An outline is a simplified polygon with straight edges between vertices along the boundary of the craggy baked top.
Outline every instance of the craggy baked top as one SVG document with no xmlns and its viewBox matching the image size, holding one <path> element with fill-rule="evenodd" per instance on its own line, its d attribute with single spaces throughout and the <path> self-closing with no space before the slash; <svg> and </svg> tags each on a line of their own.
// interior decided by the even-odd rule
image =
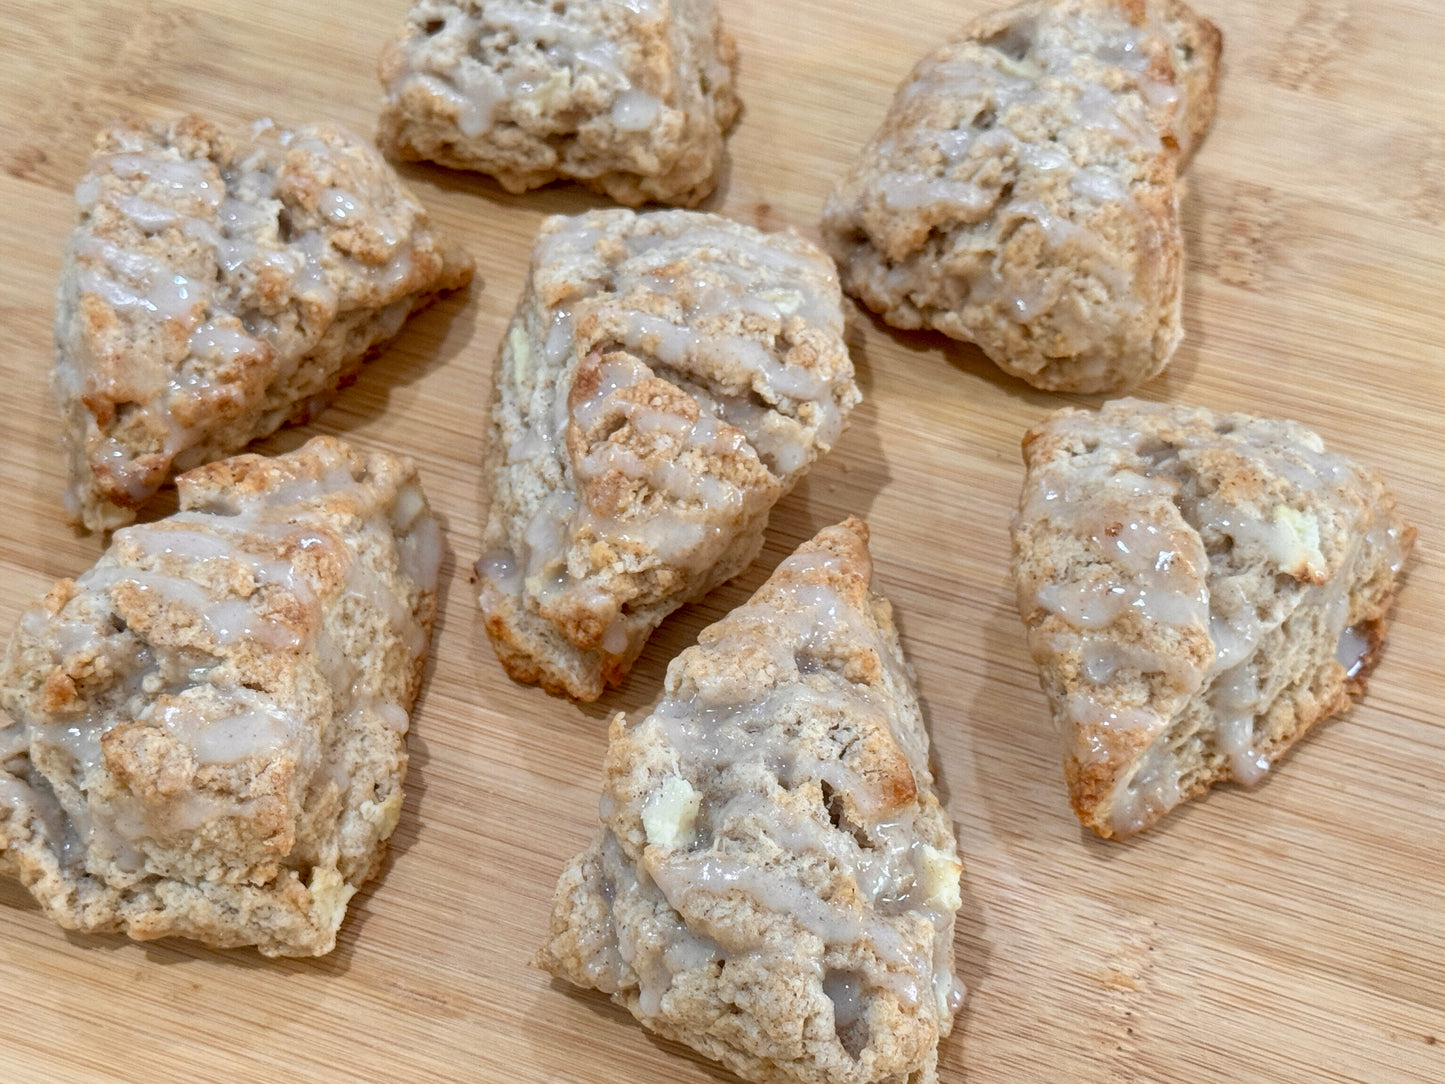
<svg viewBox="0 0 1445 1084">
<path fill-rule="evenodd" d="M 488 172 L 511 191 L 522 191 L 561 176 L 591 182 L 621 201 L 636 205 L 649 199 L 693 204 L 712 190 L 723 137 L 740 108 L 733 90 L 734 43 L 720 21 L 714 0 L 415 0 L 402 34 L 383 51 L 379 73 L 388 95 L 378 140 L 387 153 Z"/>
<path fill-rule="evenodd" d="M 56 391 L 67 419 L 71 472 L 68 508 L 94 530 L 127 522 L 170 473 L 234 451 L 309 409 L 309 399 L 333 391 L 344 360 L 359 364 L 365 348 L 395 332 L 421 295 L 462 284 L 471 276 L 470 260 L 445 248 L 428 226 L 427 214 L 373 147 L 334 125 L 318 124 L 287 130 L 261 120 L 248 138 L 234 138 L 192 115 L 162 128 L 120 123 L 98 135 L 89 170 L 75 190 L 80 218 L 68 244 L 56 315 Z M 355 342 L 346 340 L 362 321 L 377 323 Z M 326 355 L 325 372 L 308 372 L 311 357 Z"/>
<path fill-rule="evenodd" d="M 831 260 L 795 235 L 762 233 L 719 216 L 677 210 L 644 214 L 616 210 L 545 221 L 534 252 L 529 286 L 500 351 L 494 424 L 498 473 L 479 571 L 486 591 L 525 596 L 577 646 L 630 657 L 667 610 L 716 582 L 711 573 L 742 530 L 758 533 L 770 507 L 838 437 L 845 416 L 859 398 L 843 333 L 841 298 Z"/>
<path fill-rule="evenodd" d="M 1297 423 L 1123 399 L 1094 410 L 1066 409 L 1053 415 L 1025 437 L 1026 478 L 1014 529 L 1014 569 L 1030 642 L 1063 729 L 1067 755 L 1079 780 L 1098 777 L 1113 791 L 1115 831 L 1125 835 L 1159 814 L 1166 791 L 1187 791 L 1189 782 L 1138 758 L 1192 700 L 1203 696 L 1215 718 L 1230 777 L 1252 783 L 1270 766 L 1266 751 L 1254 746 L 1252 723 L 1279 690 L 1260 678 L 1256 647 L 1301 606 L 1322 609 L 1329 649 L 1347 670 L 1357 666 L 1372 636 L 1352 626 L 1379 619 L 1412 538 L 1377 474 L 1325 449 L 1319 436 Z M 1128 789 L 1135 777 L 1149 786 Z"/>
<path fill-rule="evenodd" d="M 1179 3 L 1107 0 L 1042 0 L 980 17 L 958 38 L 921 61 L 895 97 L 885 120 L 826 203 L 823 233 L 842 269 L 846 288 L 900 327 L 930 326 L 980 345 L 995 362 L 1041 387 L 1083 391 L 1113 389 L 1159 371 L 1179 341 L 1180 240 L 1175 185 L 1182 143 L 1191 146 L 1209 125 L 1219 33 Z"/>
<path fill-rule="evenodd" d="M 373 872 L 400 811 L 406 732 L 433 617 L 441 541 L 408 460 L 380 453 L 362 455 L 334 438 L 317 437 L 296 453 L 270 459 L 249 454 L 198 468 L 180 478 L 181 510 L 165 520 L 120 529 L 93 569 L 56 587 L 21 618 L 0 672 L 0 794 L 0 864 L 21 877 L 50 915 L 69 928 L 127 931 L 138 939 L 180 933 L 222 946 L 256 943 L 268 955 L 328 952 L 352 891 Z"/>
<path fill-rule="evenodd" d="M 938 1038 L 948 1033 L 963 991 L 952 975 L 952 942 L 961 868 L 947 815 L 933 794 L 927 736 L 886 601 L 871 593 L 865 525 L 851 518 L 800 547 L 747 603 L 704 631 L 668 668 L 665 697 L 651 716 L 630 726 L 622 715 L 613 723 L 602 804 L 603 835 L 582 863 L 614 872 L 614 881 L 577 887 L 565 875 L 544 963 L 571 979 L 616 994 L 646 1025 L 691 1045 L 752 1080 L 864 1081 L 932 1079 Z M 601 914 L 603 929 L 578 929 Z"/>
</svg>

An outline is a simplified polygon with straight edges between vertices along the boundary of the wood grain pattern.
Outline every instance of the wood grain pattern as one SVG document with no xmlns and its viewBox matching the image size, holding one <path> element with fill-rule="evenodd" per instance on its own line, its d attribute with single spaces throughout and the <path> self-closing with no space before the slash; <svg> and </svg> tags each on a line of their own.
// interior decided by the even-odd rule
<svg viewBox="0 0 1445 1084">
<path fill-rule="evenodd" d="M 851 511 L 871 520 L 879 586 L 895 603 L 935 744 L 942 785 L 966 861 L 957 950 L 970 998 L 942 1058 L 947 1081 L 1417 1081 L 1445 1079 L 1445 731 L 1439 724 L 1445 639 L 1445 504 L 1438 495 L 1445 401 L 1445 81 L 1439 77 L 1445 18 L 1433 0 L 1200 0 L 1227 37 L 1218 120 L 1189 174 L 1186 343 L 1144 396 L 1296 417 L 1386 471 L 1420 537 L 1386 654 L 1364 703 L 1311 737 L 1254 793 L 1227 787 L 1124 846 L 1085 837 L 1068 810 L 1053 736 L 1008 586 L 1006 529 L 1022 474 L 1017 444 L 1024 429 L 1064 401 L 1002 376 L 975 351 L 928 335 L 896 334 L 860 315 L 850 330 L 866 399 L 834 453 L 776 510 L 765 554 L 751 571 L 666 623 L 624 689 L 586 708 L 508 682 L 481 634 L 466 570 L 477 555 L 483 420 L 495 347 L 520 289 L 531 238 L 542 215 L 602 205 L 573 187 L 511 197 L 486 180 L 418 167 L 404 171 L 440 221 L 472 247 L 484 281 L 419 317 L 315 428 L 414 454 L 450 540 L 436 650 L 413 726 L 407 805 L 382 877 L 358 896 L 333 956 L 315 961 L 265 961 L 253 953 L 65 934 L 46 922 L 16 883 L 0 880 L 0 983 L 6 1016 L 3 1080 L 723 1080 L 725 1075 L 643 1031 L 601 997 L 564 991 L 531 966 L 558 870 L 593 832 L 608 715 L 654 704 L 666 661 L 754 588 L 794 544 Z M 405 1 L 0 0 L 0 349 L 4 454 L 0 456 L 0 631 L 55 579 L 87 568 L 102 545 L 63 526 L 57 417 L 48 392 L 53 291 L 91 133 L 119 109 L 158 118 L 191 108 L 229 125 L 266 113 L 289 123 L 328 118 L 371 132 L 379 102 L 373 60 Z M 987 1 L 721 0 L 740 41 L 745 114 L 731 137 L 727 181 L 709 206 L 770 229 L 792 224 L 812 236 L 825 193 L 916 59 Z M 299 430 L 268 441 L 271 450 L 299 445 Z"/>
</svg>

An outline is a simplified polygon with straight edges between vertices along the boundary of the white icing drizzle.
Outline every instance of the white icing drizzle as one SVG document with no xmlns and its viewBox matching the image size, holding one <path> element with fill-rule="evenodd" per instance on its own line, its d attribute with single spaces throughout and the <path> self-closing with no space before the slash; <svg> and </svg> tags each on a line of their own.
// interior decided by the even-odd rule
<svg viewBox="0 0 1445 1084">
<path fill-rule="evenodd" d="M 572 87 L 586 79 L 592 87 L 598 113 L 609 116 L 618 132 L 642 132 L 655 125 L 668 105 L 648 88 L 637 85 L 633 77 L 645 70 L 635 50 L 624 50 L 622 33 L 615 40 L 604 35 L 585 16 L 540 0 L 463 0 L 454 6 L 418 4 L 411 9 L 412 33 L 404 44 L 402 69 L 386 90 L 394 105 L 409 93 L 422 93 L 447 106 L 439 112 L 453 114 L 461 134 L 471 140 L 516 123 L 518 112 L 546 112 L 570 97 Z M 628 12 L 624 20 L 638 29 L 658 16 L 652 4 L 637 0 L 617 6 Z"/>
<path fill-rule="evenodd" d="M 1259 745 L 1258 719 L 1283 691 L 1284 669 L 1265 682 L 1267 667 L 1258 653 L 1295 613 L 1322 612 L 1327 642 L 1339 645 L 1335 657 L 1351 676 L 1359 670 L 1369 642 L 1347 627 L 1349 579 L 1368 553 L 1400 554 L 1398 531 L 1381 517 L 1349 535 L 1343 551 L 1323 552 L 1320 515 L 1370 516 L 1337 496 L 1360 486 L 1349 459 L 1326 452 L 1317 435 L 1294 425 L 1285 443 L 1270 423 L 1240 415 L 1216 418 L 1206 427 L 1190 429 L 1181 416 L 1173 434 L 1142 453 L 1136 415 L 1166 413 L 1167 407 L 1125 399 L 1098 412 L 1052 419 L 1050 438 L 1067 437 L 1084 451 L 1048 466 L 1021 508 L 1020 521 L 1068 526 L 1101 565 L 1082 582 L 1043 581 L 1031 601 L 1078 631 L 1081 675 L 1102 693 L 1120 675 L 1164 674 L 1179 690 L 1198 696 L 1218 723 L 1209 740 L 1225 759 L 1231 779 L 1245 785 L 1257 782 L 1270 767 L 1271 755 Z M 1184 782 L 1169 748 L 1166 720 L 1150 708 L 1107 708 L 1087 689 L 1066 698 L 1064 711 L 1091 736 L 1092 748 L 1074 750 L 1082 761 L 1108 755 L 1099 727 L 1113 732 L 1143 725 L 1160 735 L 1114 796 L 1115 829 L 1125 835 L 1180 800 Z M 1207 449 L 1267 479 L 1281 479 L 1293 492 L 1268 504 L 1270 519 L 1231 489 L 1202 492 L 1197 463 Z M 1175 652 L 1169 630 L 1207 629 L 1214 655 L 1202 673 Z M 1280 599 L 1265 607 L 1247 597 L 1241 577 L 1260 564 L 1275 571 Z M 1172 506 L 1172 522 L 1126 510 L 1157 507 L 1162 498 Z M 1118 631 L 1129 613 L 1141 618 L 1150 632 L 1125 636 Z"/>
<path fill-rule="evenodd" d="M 327 612 L 384 624 L 375 634 L 382 649 L 392 640 L 413 660 L 425 650 L 426 635 L 409 601 L 380 580 L 390 537 L 397 540 L 394 560 L 420 591 L 434 591 L 441 547 L 436 525 L 413 482 L 400 485 L 395 498 L 349 543 L 317 522 L 313 507 L 341 499 L 366 506 L 357 479 L 341 464 L 318 479 L 304 478 L 268 490 L 224 493 L 221 506 L 181 511 L 166 520 L 120 529 L 96 566 L 78 578 L 73 599 L 56 616 L 37 606 L 22 616 L 18 636 L 49 649 L 54 666 L 79 665 L 102 676 L 83 700 L 83 714 L 29 717 L 0 733 L 0 803 L 34 810 L 62 864 L 102 875 L 111 861 L 130 879 L 167 874 L 161 849 L 217 820 L 250 815 L 248 794 L 190 789 L 169 798 L 130 792 L 101 738 L 121 724 L 144 728 L 181 748 L 194 768 L 250 764 L 255 771 L 281 759 L 294 759 L 298 787 L 317 769 L 324 723 L 284 710 L 267 694 L 240 682 L 272 653 L 287 652 L 296 668 L 318 667 L 331 685 L 333 712 L 404 735 L 409 721 L 405 705 L 380 691 L 379 677 L 339 654 L 323 623 Z M 322 584 L 306 564 L 281 554 L 305 555 L 318 549 L 345 563 L 345 582 L 322 598 Z M 48 781 L 39 770 L 58 749 L 69 766 L 63 779 Z M 139 601 L 140 614 L 120 599 Z"/>
<path fill-rule="evenodd" d="M 120 312 L 142 311 L 161 321 L 189 321 L 202 299 L 202 290 L 195 281 L 174 271 L 164 263 L 143 253 L 129 251 L 109 241 L 92 237 L 82 237 L 72 245 L 75 257 L 90 260 L 89 264 L 78 271 L 78 284 L 82 292 L 94 294 Z"/>
<path fill-rule="evenodd" d="M 731 900 L 743 915 L 755 910 L 784 918 L 828 946 L 867 945 L 882 965 L 868 974 L 825 981 L 842 1036 L 880 984 L 907 1006 L 924 1006 L 944 1017 L 955 1009 L 963 992 L 950 970 L 953 915 L 959 906 L 959 861 L 919 839 L 914 826 L 917 801 L 902 806 L 849 764 L 841 749 L 876 725 L 889 726 L 869 686 L 852 682 L 828 664 L 830 644 L 868 645 L 876 652 L 895 695 L 909 687 L 893 648 L 880 640 L 853 607 L 824 582 L 773 583 L 744 609 L 709 632 L 706 650 L 727 656 L 735 639 L 746 642 L 767 682 L 745 691 L 731 677 L 705 678 L 685 697 L 673 689 L 641 727 L 649 733 L 637 740 L 671 750 L 677 767 L 647 806 L 649 875 L 692 935 L 705 936 L 708 951 L 763 958 L 774 950 L 752 939 L 753 921 L 729 919 L 730 907 L 714 912 L 713 900 Z M 837 749 L 802 745 L 792 719 L 835 718 Z M 827 554 L 804 553 L 785 560 L 778 574 L 822 579 L 837 559 Z M 921 788 L 928 785 L 926 736 L 893 732 Z M 604 817 L 615 815 L 625 798 L 609 791 L 603 802 Z M 841 880 L 857 890 L 823 891 Z M 934 938 L 918 941 L 919 919 Z M 669 976 L 643 980 L 665 990 Z M 841 813 L 838 801 L 846 794 L 853 813 Z M 811 804 L 795 800 L 808 793 L 818 796 Z"/>
<path fill-rule="evenodd" d="M 393 333 L 409 307 L 407 288 L 413 272 L 410 237 L 399 236 L 394 220 L 399 213 L 394 186 L 382 184 L 362 193 L 331 186 L 321 192 L 316 214 L 275 198 L 279 181 L 288 170 L 313 167 L 286 157 L 308 155 L 322 174 L 357 148 L 374 156 L 378 173 L 389 169 L 375 152 L 361 144 L 335 148 L 308 130 L 289 131 L 259 126 L 259 141 L 234 162 L 185 158 L 161 136 L 115 131 L 129 150 L 96 157 L 76 191 L 82 222 L 71 238 L 69 256 L 75 267 L 74 285 L 65 282 L 56 319 L 63 346 L 57 357 L 56 384 L 66 402 L 77 403 L 98 376 L 87 369 L 91 346 L 66 342 L 65 334 L 78 334 L 79 304 L 86 294 L 100 300 L 119 317 L 125 347 L 137 357 L 126 377 L 136 384 L 134 396 L 154 421 L 148 433 L 163 432 L 154 447 L 135 447 L 135 431 L 122 443 L 92 429 L 90 457 L 103 456 L 132 499 L 142 500 L 159 481 L 133 464 L 135 456 L 158 451 L 173 459 L 206 438 L 208 425 L 189 427 L 174 420 L 215 394 L 218 382 L 234 388 L 239 366 L 271 366 L 260 386 L 267 390 L 291 379 L 304 352 L 315 344 L 330 316 L 312 329 L 317 312 L 332 314 L 374 304 L 348 283 L 359 282 L 400 307 L 384 321 L 383 332 Z M 362 221 L 389 248 L 388 259 L 377 265 L 362 262 L 332 245 L 319 228 L 301 228 L 307 216 L 341 228 Z M 71 505 L 78 507 L 91 474 L 88 466 L 74 471 Z M 268 432 L 284 421 L 284 413 L 258 432 Z M 246 403 L 261 419 L 263 401 Z M 88 449 L 79 446 L 71 452 L 82 463 Z M 278 309 L 277 296 L 292 298 L 287 307 Z M 186 346 L 179 356 L 174 345 L 178 334 Z M 283 221 L 298 232 L 285 239 Z M 321 306 L 303 315 L 305 303 Z"/>
<path fill-rule="evenodd" d="M 1152 59 L 1169 53 L 1170 40 L 1156 4 L 1148 4 L 1145 25 L 1134 27 L 1119 7 L 1093 6 L 1087 14 L 1050 9 L 1017 19 L 995 41 L 958 43 L 918 66 L 911 81 L 901 88 L 885 125 L 867 151 L 870 162 L 904 164 L 879 170 L 858 198 L 858 215 L 881 248 L 897 243 L 888 235 L 892 215 L 912 222 L 922 210 L 935 233 L 997 220 L 1005 235 L 1012 223 L 1026 223 L 1043 235 L 1046 251 L 1041 272 L 1033 276 L 986 274 L 952 285 L 960 295 L 946 306 L 989 305 L 1025 324 L 1046 315 L 1081 349 L 1099 334 L 1076 301 L 1080 283 L 1049 271 L 1070 265 L 1065 255 L 1049 256 L 1047 250 L 1069 250 L 1087 260 L 1088 273 L 1112 295 L 1113 302 L 1137 312 L 1145 302 L 1098 232 L 1097 208 L 1106 203 L 1141 213 L 1128 181 L 1140 170 L 1134 159 L 1160 153 L 1160 131 L 1183 113 L 1176 89 L 1145 76 Z M 890 294 L 910 281 L 903 264 L 878 270 Z M 1088 206 L 1071 209 L 1068 192 L 1088 200 Z M 1101 135 L 1114 146 L 1098 149 Z M 958 244 L 970 244 L 967 231 Z"/>
<path fill-rule="evenodd" d="M 714 510 L 725 511 L 741 507 L 745 494 L 719 476 L 698 473 L 680 460 L 692 449 L 715 454 L 738 454 L 746 445 L 742 433 L 730 427 L 722 428 L 715 417 L 703 413 L 693 422 L 679 415 L 641 405 L 616 394 L 652 377 L 651 370 L 630 356 L 618 354 L 601 362 L 600 383 L 596 393 L 576 406 L 572 416 L 581 430 L 588 431 L 605 409 L 619 412 L 644 443 L 677 446 L 680 452 L 670 459 L 648 460 L 621 444 L 606 440 L 573 462 L 574 475 L 585 485 L 617 472 L 685 504 L 702 504 Z M 697 552 L 704 525 L 686 525 L 674 517 L 651 517 L 637 525 L 651 547 L 669 564 L 688 557 L 700 564 L 710 561 L 708 554 Z"/>
<path fill-rule="evenodd" d="M 1342 629 L 1336 654 L 1336 659 L 1346 671 L 1346 677 L 1353 678 L 1359 674 L 1371 649 L 1371 641 L 1352 626 Z"/>
<path fill-rule="evenodd" d="M 245 705 L 249 699 L 254 704 L 236 714 L 208 719 L 183 702 L 173 702 L 158 708 L 154 717 L 161 727 L 186 744 L 200 763 L 230 764 L 253 758 L 269 760 L 294 738 L 297 721 L 270 705 L 259 703 L 259 697 L 248 697 L 245 690 L 230 689 L 227 693 Z"/>
<path fill-rule="evenodd" d="M 1143 755 L 1127 784 L 1117 788 L 1114 795 L 1113 824 L 1115 833 L 1124 834 L 1136 831 L 1155 816 L 1172 808 L 1183 800 L 1179 772 L 1169 747 L 1162 741 L 1156 741 Z"/>
<path fill-rule="evenodd" d="M 610 110 L 612 123 L 621 132 L 636 132 L 648 130 L 656 123 L 663 107 L 662 102 L 654 95 L 634 89 L 630 89 L 617 96 Z"/>
<path fill-rule="evenodd" d="M 541 607 L 566 602 L 593 608 L 607 624 L 600 649 L 619 657 L 636 651 L 656 622 L 624 613 L 574 565 L 568 551 L 575 537 L 617 539 L 624 550 L 639 542 L 649 551 L 648 566 L 675 569 L 690 582 L 703 582 L 735 539 L 718 522 L 750 523 L 836 440 L 852 398 L 851 372 L 823 373 L 786 356 L 792 342 L 810 335 L 842 333 L 837 298 L 812 284 L 837 282 L 822 254 L 757 233 L 719 228 L 710 217 L 677 211 L 637 216 L 627 232 L 603 235 L 591 215 L 551 222 L 539 241 L 532 274 L 543 283 L 564 267 L 571 282 L 560 305 L 520 311 L 502 347 L 499 379 L 511 381 L 525 407 L 506 453 L 507 461 L 547 477 L 572 478 L 584 495 L 603 478 L 621 477 L 646 495 L 641 508 L 621 517 L 572 496 L 569 485 L 531 507 L 525 525 L 478 571 L 496 586 L 520 569 L 525 590 Z M 691 396 L 700 412 L 696 419 L 630 402 L 623 392 L 657 375 Z M 571 426 L 584 435 L 608 412 L 621 415 L 634 431 L 633 444 L 603 439 L 579 455 L 569 452 L 566 436 Z M 737 484 L 706 466 L 716 456 L 725 461 L 760 461 L 772 481 Z M 576 373 L 601 348 L 595 391 L 568 406 Z M 712 330 L 739 311 L 750 316 L 746 332 Z M 563 369 L 554 381 L 538 374 Z"/>
</svg>

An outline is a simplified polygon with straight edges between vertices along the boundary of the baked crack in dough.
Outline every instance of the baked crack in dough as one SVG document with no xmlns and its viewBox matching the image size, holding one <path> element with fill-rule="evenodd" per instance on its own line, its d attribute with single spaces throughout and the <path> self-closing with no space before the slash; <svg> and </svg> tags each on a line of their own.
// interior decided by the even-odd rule
<svg viewBox="0 0 1445 1084">
<path fill-rule="evenodd" d="M 1123 399 L 1094 411 L 1066 409 L 1051 416 L 1023 439 L 1027 473 L 1013 532 L 1013 566 L 1021 612 L 1065 748 L 1065 771 L 1072 802 L 1082 822 L 1103 837 L 1128 837 L 1222 780 L 1253 784 L 1316 723 L 1347 708 L 1379 656 L 1398 576 L 1414 540 L 1378 474 L 1326 449 L 1318 436 L 1297 423 Z"/>
<path fill-rule="evenodd" d="M 708 629 L 668 667 L 665 697 L 653 714 L 633 725 L 620 713 L 611 725 L 599 836 L 563 872 L 556 892 L 550 934 L 537 962 L 562 979 L 607 993 L 648 1028 L 716 1060 L 749 1081 L 920 1084 L 937 1080 L 938 1041 L 949 1033 L 964 990 L 952 974 L 954 920 L 961 903 L 961 867 L 949 819 L 933 792 L 928 739 L 887 601 L 872 593 L 866 526 L 852 517 L 798 548 L 748 602 Z"/>
<path fill-rule="evenodd" d="M 846 345 L 836 272 L 829 257 L 795 235 L 763 233 L 718 216 L 678 210 L 642 214 L 620 209 L 544 221 L 533 254 L 529 280 L 496 361 L 492 434 L 492 493 L 478 576 L 487 632 L 511 677 L 589 701 L 622 680 L 650 634 L 668 614 L 744 569 L 757 556 L 771 507 L 834 442 L 859 395 Z"/>
<path fill-rule="evenodd" d="M 723 137 L 740 109 L 734 89 L 735 42 L 722 23 L 714 0 L 415 0 L 403 31 L 383 52 L 378 70 L 387 95 L 378 135 L 379 145 L 393 158 L 421 159 L 492 175 L 510 192 L 518 193 L 560 179 L 576 180 L 630 206 L 652 201 L 693 207 L 714 189 L 723 152 Z"/>
<path fill-rule="evenodd" d="M 376 872 L 401 810 L 409 711 L 418 692 L 435 606 L 441 539 L 409 460 L 382 453 L 361 454 L 335 438 L 317 437 L 297 452 L 271 459 L 249 454 L 203 466 L 178 478 L 181 510 L 170 518 L 119 530 L 95 566 L 76 580 L 62 580 L 21 619 L 0 669 L 0 868 L 19 877 L 49 916 L 68 930 L 125 933 L 138 941 L 178 934 L 218 947 L 254 945 L 267 956 L 329 953 L 355 889 Z"/>
<path fill-rule="evenodd" d="M 187 116 L 164 128 L 119 124 L 99 134 L 88 172 L 75 190 L 80 216 L 69 242 L 58 293 L 54 385 L 64 415 L 69 463 L 68 511 L 94 531 L 134 521 L 136 511 L 171 474 L 228 455 L 287 423 L 306 421 L 355 375 L 368 355 L 397 332 L 408 315 L 471 278 L 472 261 L 432 232 L 426 212 L 375 149 L 334 125 L 317 124 L 286 131 L 262 120 L 248 137 L 232 138 L 198 117 Z"/>
<path fill-rule="evenodd" d="M 882 125 L 828 199 L 821 223 L 825 244 L 838 261 L 845 290 L 896 328 L 928 327 L 976 345 L 1002 369 L 1042 389 L 1079 392 L 1114 391 L 1161 372 L 1181 339 L 1182 264 L 1178 172 L 1207 130 L 1213 111 L 1221 41 L 1218 29 L 1177 0 L 1059 0 L 1029 3 L 978 18 L 956 39 L 921 61 L 898 92 Z"/>
</svg>

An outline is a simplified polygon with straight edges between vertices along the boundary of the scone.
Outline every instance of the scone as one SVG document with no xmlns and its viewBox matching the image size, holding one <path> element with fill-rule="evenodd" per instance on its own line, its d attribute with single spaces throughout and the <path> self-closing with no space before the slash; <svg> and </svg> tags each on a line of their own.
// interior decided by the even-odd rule
<svg viewBox="0 0 1445 1084">
<path fill-rule="evenodd" d="M 1174 807 L 1224 780 L 1254 784 L 1312 725 L 1347 708 L 1378 657 L 1397 578 L 1414 538 L 1377 473 L 1327 451 L 1317 435 L 1298 424 L 1124 399 L 1091 411 L 1070 409 L 1054 414 L 1023 439 L 1027 474 L 1013 531 L 1013 564 L 1021 612 L 1065 748 L 1065 772 L 1073 805 L 1083 823 L 1103 837 L 1125 837 L 1146 828 Z"/>
<path fill-rule="evenodd" d="M 492 495 L 478 576 L 487 632 L 510 675 L 588 701 L 622 679 L 654 628 L 673 610 L 743 570 L 757 554 L 771 507 L 837 439 L 845 416 L 860 398 L 847 348 L 835 269 L 825 254 L 791 234 L 765 234 L 718 216 L 678 210 L 638 214 L 622 209 L 545 220 L 534 250 L 528 283 L 498 355 L 492 429 Z"/>
<path fill-rule="evenodd" d="M 735 42 L 722 25 L 715 0 L 648 0 L 644 3 L 601 0 L 414 0 L 404 30 L 383 52 L 378 70 L 387 96 L 377 139 L 392 158 L 431 160 L 452 167 L 491 174 L 510 192 L 521 192 L 560 178 L 579 181 L 629 206 L 654 201 L 693 207 L 715 188 L 725 135 L 740 109 L 734 90 Z"/>
<path fill-rule="evenodd" d="M 563 873 L 556 892 L 550 934 L 537 962 L 562 979 L 608 993 L 647 1027 L 722 1063 L 746 1080 L 830 1084 L 923 1084 L 936 1080 L 938 1041 L 949 1033 L 964 990 L 952 974 L 954 917 L 961 904 L 959 860 L 950 822 L 933 791 L 927 736 L 887 601 L 872 593 L 866 526 L 853 519 L 825 530 L 784 561 L 750 601 L 707 629 L 668 668 L 665 699 L 649 717 L 633 725 L 621 714 L 612 723 L 599 836 Z"/>
<path fill-rule="evenodd" d="M 1178 0 L 1038 0 L 977 19 L 961 36 L 922 61 L 896 95 L 886 119 L 827 201 L 821 225 L 825 243 L 838 261 L 845 290 L 897 328 L 928 327 L 976 345 L 1004 370 L 1044 389 L 1079 392 L 1117 391 L 1159 373 L 1181 339 L 1182 242 L 1177 175 L 1212 118 L 1221 41 L 1218 30 Z"/>
<path fill-rule="evenodd" d="M 471 278 L 471 261 L 433 233 L 424 210 L 374 149 L 337 127 L 321 124 L 285 131 L 260 121 L 249 136 L 233 138 L 193 115 L 163 128 L 119 124 L 99 134 L 89 171 L 76 189 L 80 220 L 70 239 L 58 293 L 54 386 L 65 419 L 70 478 L 67 506 L 73 517 L 95 530 L 126 524 L 169 475 L 240 450 L 250 441 L 314 413 L 417 308 Z"/>
<path fill-rule="evenodd" d="M 271 459 L 249 454 L 199 467 L 179 478 L 181 511 L 166 519 L 119 530 L 95 566 L 76 580 L 64 579 L 20 619 L 0 673 L 0 869 L 19 877 L 50 917 L 69 930 L 125 933 L 138 940 L 181 934 L 217 947 L 254 945 L 266 955 L 319 955 L 330 951 L 355 888 L 375 873 L 401 810 L 409 712 L 418 691 L 434 611 L 441 538 L 408 460 L 381 453 L 361 454 L 334 438 L 317 437 L 297 452 Z"/>
</svg>

